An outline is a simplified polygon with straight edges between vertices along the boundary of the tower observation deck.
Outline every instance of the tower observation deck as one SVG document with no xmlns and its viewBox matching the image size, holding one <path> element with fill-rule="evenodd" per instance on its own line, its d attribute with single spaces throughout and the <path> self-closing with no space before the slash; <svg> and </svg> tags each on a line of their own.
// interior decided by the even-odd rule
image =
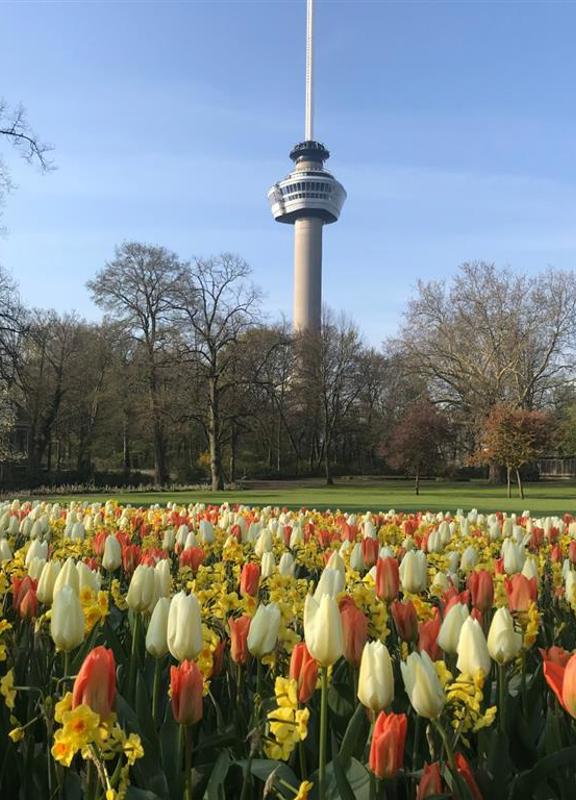
<svg viewBox="0 0 576 800">
<path fill-rule="evenodd" d="M 329 157 L 329 151 L 313 138 L 313 21 L 314 13 L 313 0 L 307 0 L 306 95 L 306 109 L 305 140 L 294 147 L 289 156 L 294 162 L 294 168 L 287 176 L 274 184 L 267 194 L 275 221 L 294 225 L 294 281 L 293 326 L 295 332 L 319 333 L 321 326 L 322 290 L 322 238 L 323 226 L 337 221 L 346 197 L 345 189 L 323 165 Z"/>
</svg>

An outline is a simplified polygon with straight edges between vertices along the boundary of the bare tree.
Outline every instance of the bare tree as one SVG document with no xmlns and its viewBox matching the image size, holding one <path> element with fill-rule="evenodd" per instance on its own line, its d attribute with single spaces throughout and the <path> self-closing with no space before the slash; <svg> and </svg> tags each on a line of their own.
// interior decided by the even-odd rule
<svg viewBox="0 0 576 800">
<path fill-rule="evenodd" d="M 324 309 L 322 330 L 319 335 L 304 333 L 296 343 L 298 353 L 294 389 L 305 403 L 305 414 L 318 428 L 318 465 L 323 464 L 327 486 L 333 484 L 332 467 L 332 451 L 337 430 L 344 425 L 365 385 L 365 377 L 360 369 L 363 347 L 357 327 L 342 314 L 338 319 L 330 310 Z"/>
<path fill-rule="evenodd" d="M 155 459 L 155 479 L 158 484 L 165 485 L 169 480 L 162 396 L 161 373 L 169 362 L 166 356 L 167 344 L 174 332 L 172 316 L 175 298 L 180 296 L 185 284 L 186 269 L 175 254 L 161 247 L 134 242 L 125 242 L 116 249 L 114 259 L 106 264 L 93 280 L 87 283 L 95 303 L 106 311 L 110 317 L 121 324 L 125 333 L 140 344 L 145 355 L 146 375 Z"/>
<path fill-rule="evenodd" d="M 491 408 L 498 403 L 509 402 L 526 409 L 538 408 L 547 404 L 553 391 L 567 380 L 570 372 L 576 328 L 576 281 L 573 273 L 552 271 L 532 278 L 480 262 L 464 264 L 450 286 L 443 283 L 419 283 L 417 297 L 410 301 L 400 336 L 391 344 L 410 372 L 426 379 L 433 401 L 449 406 L 468 428 L 477 433 Z"/>
<path fill-rule="evenodd" d="M 179 319 L 184 353 L 189 365 L 196 371 L 199 382 L 205 387 L 206 399 L 205 410 L 198 408 L 197 419 L 205 430 L 209 445 L 210 457 L 211 484 L 214 491 L 224 488 L 224 478 L 222 462 L 222 448 L 225 431 L 223 406 L 226 395 L 232 391 L 240 379 L 234 368 L 238 355 L 238 348 L 244 336 L 258 321 L 260 293 L 250 281 L 250 267 L 240 258 L 227 252 L 217 257 L 208 259 L 195 259 L 186 271 L 185 286 L 182 292 L 174 297 L 172 307 Z"/>
</svg>

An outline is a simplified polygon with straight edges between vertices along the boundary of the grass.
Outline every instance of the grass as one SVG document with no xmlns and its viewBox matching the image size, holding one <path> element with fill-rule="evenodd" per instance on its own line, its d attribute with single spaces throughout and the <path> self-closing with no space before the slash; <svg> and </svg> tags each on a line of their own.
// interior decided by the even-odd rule
<svg viewBox="0 0 576 800">
<path fill-rule="evenodd" d="M 173 501 L 183 504 L 194 502 L 217 503 L 228 502 L 259 506 L 269 505 L 294 508 L 338 509 L 350 511 L 379 511 L 393 508 L 399 511 L 429 510 L 434 512 L 476 508 L 484 512 L 503 511 L 519 513 L 528 508 L 534 515 L 576 513 L 576 481 L 532 483 L 525 487 L 526 496 L 524 500 L 516 496 L 510 499 L 506 499 L 506 488 L 481 482 L 448 483 L 439 481 L 426 481 L 421 484 L 421 494 L 417 497 L 411 482 L 394 480 L 382 481 L 353 479 L 338 481 L 334 487 L 326 487 L 319 481 L 264 483 L 238 490 L 213 493 L 204 490 L 192 491 L 174 491 L 126 492 L 52 496 L 42 498 L 66 502 L 73 500 L 103 501 L 111 497 L 124 504 L 129 503 L 136 506 Z"/>
</svg>

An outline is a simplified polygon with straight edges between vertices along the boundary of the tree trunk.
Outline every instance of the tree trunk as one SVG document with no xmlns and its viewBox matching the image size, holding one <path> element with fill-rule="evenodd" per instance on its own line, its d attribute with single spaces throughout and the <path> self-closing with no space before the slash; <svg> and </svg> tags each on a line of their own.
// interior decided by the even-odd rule
<svg viewBox="0 0 576 800">
<path fill-rule="evenodd" d="M 419 469 L 416 470 L 415 481 L 415 492 L 418 497 L 420 493 L 420 478 Z"/>
<path fill-rule="evenodd" d="M 126 478 L 129 476 L 131 469 L 131 463 L 130 444 L 127 419 L 125 417 L 123 424 L 123 471 Z"/>
<path fill-rule="evenodd" d="M 152 418 L 153 440 L 155 467 L 155 480 L 158 485 L 162 486 L 168 483 L 169 475 L 166 458 L 166 446 L 160 411 L 156 373 L 154 363 L 150 364 L 149 379 L 149 393 L 150 407 Z"/>
<path fill-rule="evenodd" d="M 230 461 L 229 465 L 230 477 L 230 483 L 234 483 L 236 479 L 236 467 L 237 445 L 238 435 L 236 423 L 232 422 L 232 430 L 230 446 Z"/>
<path fill-rule="evenodd" d="M 511 499 L 511 467 L 507 466 L 506 470 L 507 476 L 507 497 Z"/>
<path fill-rule="evenodd" d="M 217 385 L 215 377 L 209 377 L 209 418 L 208 433 L 210 456 L 211 480 L 211 487 L 212 491 L 224 490 L 224 483 L 221 462 L 220 423 Z"/>
<path fill-rule="evenodd" d="M 524 499 L 524 493 L 523 486 L 519 469 L 516 469 L 516 473 L 519 492 L 519 496 L 523 499 Z"/>
<path fill-rule="evenodd" d="M 499 485 L 503 483 L 503 470 L 501 465 L 495 462 L 489 462 L 489 474 L 488 479 L 490 484 Z"/>
</svg>

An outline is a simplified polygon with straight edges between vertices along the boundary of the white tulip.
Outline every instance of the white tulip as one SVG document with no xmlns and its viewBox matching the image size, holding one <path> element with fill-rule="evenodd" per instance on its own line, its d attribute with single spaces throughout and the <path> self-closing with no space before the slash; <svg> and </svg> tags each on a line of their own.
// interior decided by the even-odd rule
<svg viewBox="0 0 576 800">
<path fill-rule="evenodd" d="M 437 719 L 440 715 L 446 702 L 446 697 L 437 674 L 434 664 L 425 650 L 420 653 L 412 652 L 405 661 L 400 663 L 403 681 L 411 704 L 419 716 L 429 719 Z"/>
<path fill-rule="evenodd" d="M 54 594 L 51 614 L 50 633 L 57 650 L 68 652 L 80 645 L 84 638 L 84 628 L 85 620 L 81 604 L 77 594 L 71 586 L 65 585 Z"/>
<path fill-rule="evenodd" d="M 506 664 L 515 659 L 519 653 L 522 647 L 522 635 L 514 630 L 514 621 L 507 607 L 501 607 L 494 614 L 489 631 L 487 641 L 487 646 L 491 657 L 499 664 Z"/>
<path fill-rule="evenodd" d="M 420 550 L 411 550 L 406 553 L 403 558 L 399 568 L 400 579 L 403 591 L 414 594 L 425 591 L 427 584 L 427 562 L 425 553 Z"/>
<path fill-rule="evenodd" d="M 490 654 L 489 654 L 485 637 L 479 622 L 471 617 L 468 617 L 463 624 L 461 630 L 457 649 L 458 655 L 457 668 L 461 673 L 465 673 L 471 677 L 475 676 L 478 671 L 482 671 L 485 677 L 489 674 L 491 665 Z"/>
<path fill-rule="evenodd" d="M 247 646 L 250 653 L 256 657 L 260 658 L 272 652 L 276 645 L 281 619 L 281 614 L 280 609 L 276 603 L 273 602 L 268 605 L 259 605 L 254 616 L 251 621 L 247 641 Z"/>
<path fill-rule="evenodd" d="M 70 556 L 64 563 L 56 578 L 53 589 L 53 594 L 55 594 L 64 586 L 71 586 L 78 595 L 80 589 L 79 574 L 74 561 Z"/>
<path fill-rule="evenodd" d="M 139 613 L 151 611 L 157 599 L 156 590 L 155 569 L 151 566 L 139 564 L 134 571 L 128 589 L 126 597 L 126 602 L 131 610 Z"/>
<path fill-rule="evenodd" d="M 381 641 L 367 642 L 362 652 L 358 682 L 358 698 L 363 705 L 375 713 L 378 713 L 390 705 L 394 697 L 394 679 L 391 659 L 387 648 Z"/>
<path fill-rule="evenodd" d="M 167 639 L 168 619 L 171 602 L 168 597 L 161 597 L 156 604 L 151 616 L 146 635 L 145 643 L 147 652 L 155 658 L 160 658 L 168 653 L 168 643 Z"/>
<path fill-rule="evenodd" d="M 329 568 L 325 567 L 321 574 L 313 597 L 319 602 L 324 594 L 334 597 L 344 590 L 345 578 L 339 570 Z"/>
<path fill-rule="evenodd" d="M 278 567 L 278 571 L 282 576 L 289 577 L 293 577 L 294 575 L 296 563 L 294 558 L 290 552 L 284 552 L 281 557 L 279 563 Z"/>
<path fill-rule="evenodd" d="M 170 653 L 179 661 L 195 659 L 202 649 L 203 643 L 200 605 L 194 594 L 186 595 L 183 590 L 172 597 L 168 616 L 167 633 L 167 642 Z"/>
<path fill-rule="evenodd" d="M 111 534 L 106 537 L 102 561 L 103 568 L 108 571 L 115 571 L 122 565 L 122 550 L 120 542 L 115 535 Z"/>
<path fill-rule="evenodd" d="M 469 616 L 469 611 L 467 606 L 460 603 L 456 603 L 451 607 L 443 620 L 437 640 L 440 647 L 445 653 L 454 654 L 457 652 L 459 639 L 462 627 L 464 623 Z"/>
<path fill-rule="evenodd" d="M 262 554 L 261 563 L 261 578 L 268 578 L 274 573 L 275 569 L 275 562 L 274 555 L 271 551 L 266 551 Z"/>
<path fill-rule="evenodd" d="M 318 600 L 315 596 L 307 595 L 305 601 L 303 621 L 305 642 L 312 656 L 323 666 L 329 666 L 335 663 L 343 652 L 343 635 L 341 617 L 337 602 L 330 594 L 325 593 Z"/>
</svg>

